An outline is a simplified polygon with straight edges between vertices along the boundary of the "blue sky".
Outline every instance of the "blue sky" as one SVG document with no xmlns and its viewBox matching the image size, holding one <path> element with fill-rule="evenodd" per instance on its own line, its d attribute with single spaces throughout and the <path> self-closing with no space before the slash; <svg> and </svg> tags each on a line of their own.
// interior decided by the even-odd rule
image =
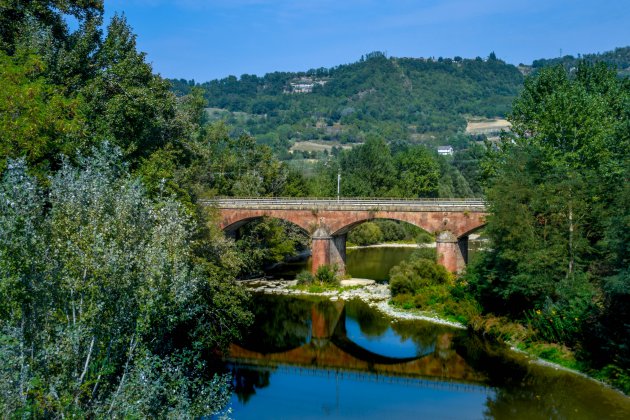
<svg viewBox="0 0 630 420">
<path fill-rule="evenodd" d="M 105 0 L 106 16 L 123 11 L 138 37 L 139 49 L 146 52 L 156 71 L 167 77 L 194 79 L 200 82 L 229 75 L 262 74 L 273 71 L 296 71 L 319 67 L 328 67 L 355 61 L 364 53 L 377 50 L 399 57 L 454 57 L 485 57 L 494 50 L 499 58 L 511 63 L 531 63 L 532 59 L 558 56 L 562 48 L 563 54 L 601 52 L 630 44 L 630 0 L 350 0 Z"/>
</svg>

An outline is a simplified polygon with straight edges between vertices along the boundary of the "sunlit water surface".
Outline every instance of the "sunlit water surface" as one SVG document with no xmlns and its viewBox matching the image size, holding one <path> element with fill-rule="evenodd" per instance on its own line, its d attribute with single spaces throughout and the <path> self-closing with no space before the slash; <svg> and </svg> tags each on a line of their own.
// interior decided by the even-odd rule
<svg viewBox="0 0 630 420">
<path fill-rule="evenodd" d="M 630 399 L 598 383 L 571 373 L 531 363 L 515 353 L 490 344 L 465 331 L 418 321 L 392 321 L 360 301 L 344 302 L 313 298 L 256 295 L 254 299 L 255 324 L 241 342 L 233 344 L 226 358 L 227 367 L 233 374 L 235 391 L 232 398 L 232 417 L 236 419 L 306 419 L 315 418 L 410 419 L 477 419 L 481 418 L 516 419 L 630 419 Z M 348 268 L 355 276 L 384 279 L 389 268 L 412 251 L 411 249 L 359 249 L 348 255 Z M 368 275 L 360 274 L 362 258 Z M 372 268 L 381 264 L 380 272 Z M 385 255 L 397 255 L 390 260 Z"/>
</svg>

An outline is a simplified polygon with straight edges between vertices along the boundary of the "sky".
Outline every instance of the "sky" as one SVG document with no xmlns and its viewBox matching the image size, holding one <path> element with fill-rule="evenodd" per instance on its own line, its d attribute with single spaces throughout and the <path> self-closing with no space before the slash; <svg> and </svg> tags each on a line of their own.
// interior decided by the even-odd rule
<svg viewBox="0 0 630 420">
<path fill-rule="evenodd" d="M 534 59 L 556 57 L 560 55 L 599 52 L 630 45 L 630 0 L 298 0 L 105 0 L 106 20 L 116 13 L 124 13 L 137 36 L 138 49 L 145 52 L 155 71 L 165 77 L 191 79 L 201 82 L 231 75 L 253 74 L 260 75 L 275 71 L 304 71 L 312 68 L 329 67 L 356 61 L 364 54 L 373 51 L 383 51 L 394 57 L 487 57 L 493 50 L 500 59 L 514 64 L 523 63 L 530 64 Z"/>
</svg>

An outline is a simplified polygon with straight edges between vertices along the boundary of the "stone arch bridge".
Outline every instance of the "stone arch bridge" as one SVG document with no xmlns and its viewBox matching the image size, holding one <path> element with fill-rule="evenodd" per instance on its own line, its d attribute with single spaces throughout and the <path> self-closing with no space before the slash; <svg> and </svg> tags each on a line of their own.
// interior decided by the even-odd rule
<svg viewBox="0 0 630 420">
<path fill-rule="evenodd" d="M 348 199 L 256 198 L 221 198 L 202 202 L 216 207 L 220 216 L 220 226 L 228 235 L 234 234 L 238 228 L 255 219 L 265 217 L 277 218 L 291 222 L 302 228 L 310 235 L 312 242 L 312 269 L 314 273 L 320 265 L 336 263 L 341 271 L 345 270 L 347 232 L 360 223 L 379 218 L 396 220 L 408 222 L 436 235 L 438 262 L 452 272 L 458 272 L 464 268 L 468 258 L 468 236 L 484 225 L 487 214 L 484 202 L 479 199 Z"/>
</svg>

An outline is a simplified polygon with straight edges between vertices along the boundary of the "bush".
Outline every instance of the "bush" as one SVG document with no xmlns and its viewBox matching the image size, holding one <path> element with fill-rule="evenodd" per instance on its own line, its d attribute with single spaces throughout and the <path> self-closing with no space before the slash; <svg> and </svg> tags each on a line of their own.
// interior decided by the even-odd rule
<svg viewBox="0 0 630 420">
<path fill-rule="evenodd" d="M 412 253 L 408 259 L 408 260 L 412 261 L 413 260 L 426 259 L 435 262 L 437 261 L 437 253 L 435 248 L 419 248 Z"/>
<path fill-rule="evenodd" d="M 390 289 L 393 295 L 403 293 L 416 294 L 420 289 L 430 286 L 448 284 L 452 284 L 452 275 L 442 266 L 433 261 L 423 258 L 404 261 L 390 270 Z"/>
<path fill-rule="evenodd" d="M 393 303 L 405 309 L 415 308 L 434 312 L 464 324 L 480 314 L 480 306 L 470 295 L 467 291 L 467 286 L 463 281 L 455 282 L 452 274 L 443 267 L 435 262 L 435 249 L 420 249 L 410 257 L 409 261 L 404 261 L 390 270 L 390 287 Z M 429 255 L 432 259 L 422 258 Z"/>
<path fill-rule="evenodd" d="M 337 267 L 332 267 L 329 265 L 321 265 L 317 270 L 314 278 L 322 284 L 335 285 L 339 285 L 340 283 L 339 279 L 337 275 Z"/>
<path fill-rule="evenodd" d="M 378 220 L 374 222 L 380 229 L 382 233 L 382 241 L 396 241 L 403 240 L 407 238 L 407 232 L 403 224 L 392 220 Z"/>
<path fill-rule="evenodd" d="M 415 239 L 416 243 L 420 244 L 429 243 L 435 242 L 435 237 L 429 233 L 425 231 L 422 231 L 416 235 Z"/>
<path fill-rule="evenodd" d="M 399 295 L 413 295 L 415 292 L 413 285 L 409 278 L 404 276 L 400 276 L 396 278 L 390 278 L 390 288 L 391 294 L 395 297 Z"/>
<path fill-rule="evenodd" d="M 372 222 L 366 222 L 351 230 L 348 236 L 348 240 L 351 242 L 361 246 L 375 244 L 381 242 L 383 239 L 383 235 L 380 228 L 376 223 Z"/>
<path fill-rule="evenodd" d="M 308 271 L 302 271 L 296 276 L 297 284 L 300 285 L 309 285 L 313 283 L 314 281 L 314 277 L 312 273 Z"/>
</svg>

